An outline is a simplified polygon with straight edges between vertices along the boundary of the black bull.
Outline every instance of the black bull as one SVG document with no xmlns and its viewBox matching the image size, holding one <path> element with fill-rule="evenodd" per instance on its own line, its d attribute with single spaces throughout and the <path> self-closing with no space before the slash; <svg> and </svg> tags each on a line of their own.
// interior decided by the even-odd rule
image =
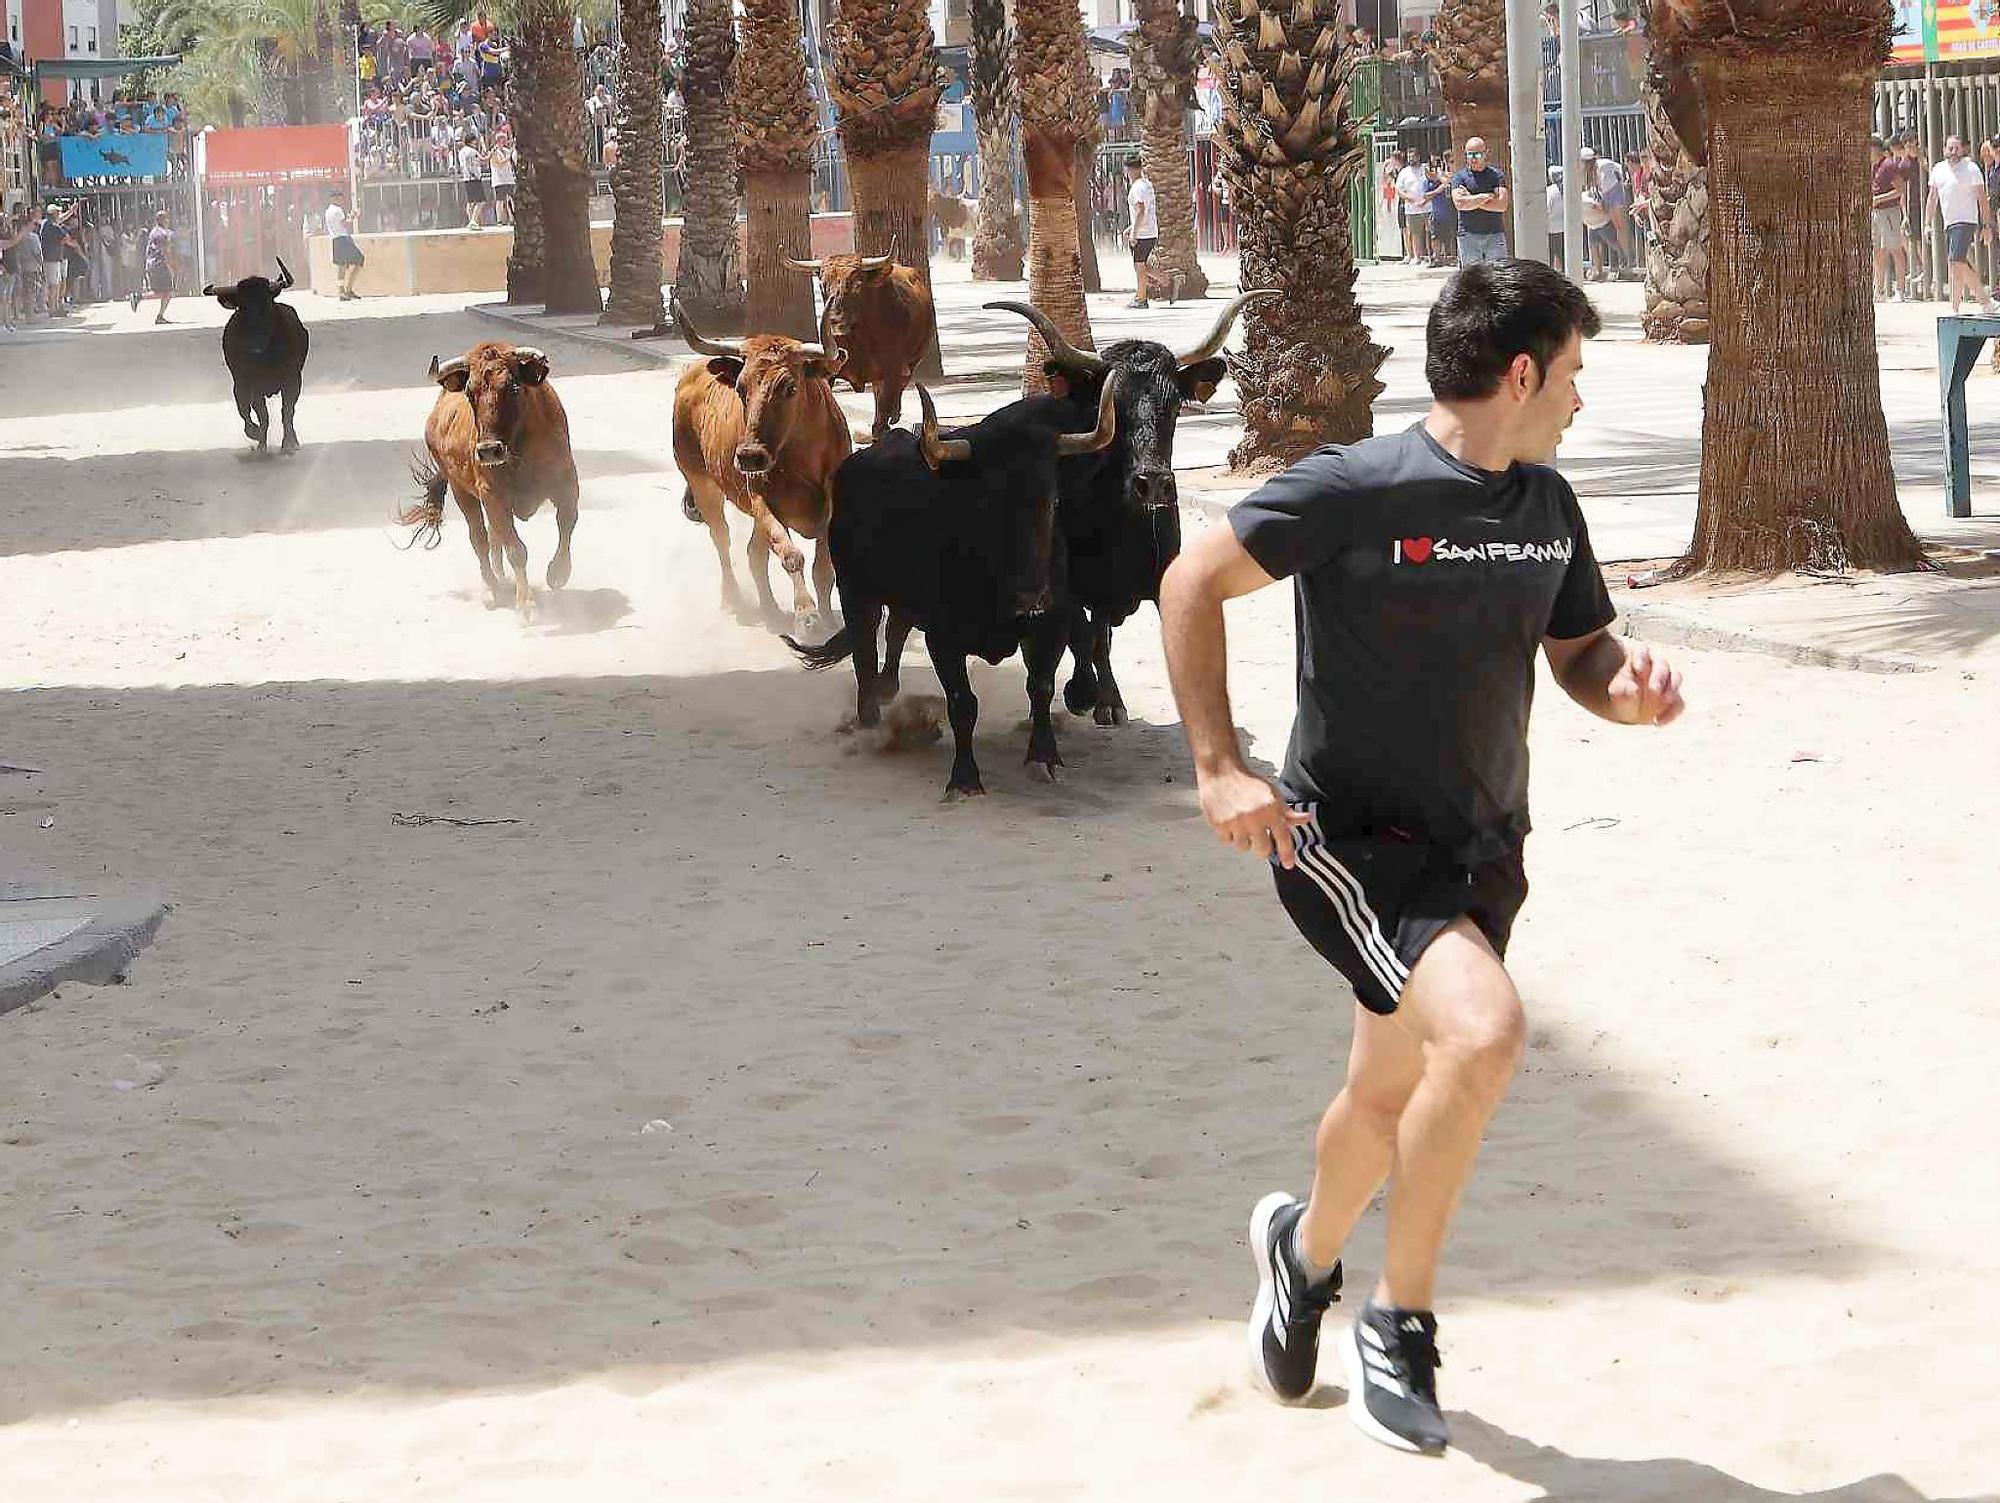
<svg viewBox="0 0 2000 1503">
<path fill-rule="evenodd" d="M 277 281 L 260 276 L 247 277 L 234 284 L 204 286 L 202 295 L 213 296 L 223 307 L 234 310 L 223 331 L 222 348 L 232 378 L 235 402 L 247 436 L 263 451 L 267 449 L 270 420 L 267 400 L 274 395 L 281 397 L 282 453 L 292 453 L 300 447 L 293 422 L 309 348 L 309 335 L 297 312 L 277 298 L 294 283 L 291 273 L 280 258 Z"/>
<path fill-rule="evenodd" d="M 1059 523 L 1064 545 L 1073 672 L 1063 691 L 1066 705 L 1073 714 L 1092 714 L 1099 725 L 1122 725 L 1128 717 L 1111 666 L 1112 632 L 1148 600 L 1157 603 L 1161 577 L 1180 549 L 1180 524 L 1172 447 L 1182 404 L 1207 399 L 1228 371 L 1220 351 L 1239 313 L 1255 298 L 1281 295 L 1271 288 L 1242 294 L 1223 308 L 1205 340 L 1180 354 L 1155 340 L 1117 340 L 1099 352 L 1077 349 L 1040 311 L 1022 303 L 996 302 L 985 307 L 1017 313 L 1035 325 L 1050 350 L 1047 368 L 1080 425 L 1096 407 L 1110 373 L 1119 373 L 1115 442 L 1100 452 L 1063 459 L 1059 467 Z"/>
<path fill-rule="evenodd" d="M 1065 554 L 1056 537 L 1057 466 L 1066 458 L 1101 451 L 1113 441 L 1119 378 L 1104 380 L 1091 431 L 1074 431 L 1074 403 L 1051 396 L 1012 403 L 969 427 L 940 435 L 928 392 L 917 388 L 925 419 L 917 436 L 899 429 L 847 458 L 835 472 L 829 542 L 845 626 L 819 648 L 786 641 L 810 669 L 824 669 L 852 656 L 855 665 L 857 722 L 870 727 L 897 692 L 902 646 L 911 627 L 921 628 L 946 698 L 956 751 L 945 795 L 984 793 L 971 745 L 979 708 L 966 671 L 969 656 L 998 664 L 1019 649 L 1025 661 L 1032 714 L 1027 759 L 1053 781 L 1061 760 L 1049 714 L 1057 668 L 1069 635 L 1063 575 Z M 886 655 L 877 661 L 877 634 L 887 611 Z"/>
</svg>

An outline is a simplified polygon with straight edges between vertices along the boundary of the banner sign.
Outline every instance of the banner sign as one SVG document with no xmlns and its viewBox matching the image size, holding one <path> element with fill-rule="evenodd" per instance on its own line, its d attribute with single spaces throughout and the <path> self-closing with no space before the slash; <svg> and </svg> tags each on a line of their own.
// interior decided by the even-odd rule
<svg viewBox="0 0 2000 1503">
<path fill-rule="evenodd" d="M 2000 57 L 2000 0 L 1893 0 L 1892 65 Z"/>
<path fill-rule="evenodd" d="M 114 134 L 97 137 L 67 136 L 58 137 L 63 174 L 69 180 L 116 178 L 164 178 L 167 174 L 167 137 L 162 134 Z"/>
<path fill-rule="evenodd" d="M 218 129 L 207 132 L 203 172 L 205 180 L 217 182 L 276 182 L 306 180 L 345 180 L 349 171 L 347 126 L 340 124 L 329 125 Z"/>
</svg>

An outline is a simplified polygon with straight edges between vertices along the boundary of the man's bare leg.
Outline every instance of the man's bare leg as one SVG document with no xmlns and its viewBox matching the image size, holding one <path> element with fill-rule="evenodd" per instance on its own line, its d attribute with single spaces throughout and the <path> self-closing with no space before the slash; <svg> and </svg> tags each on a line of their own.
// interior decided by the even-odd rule
<svg viewBox="0 0 2000 1503">
<path fill-rule="evenodd" d="M 1394 1165 L 1399 1122 L 1424 1074 L 1422 1044 L 1396 1017 L 1374 1014 L 1357 1003 L 1347 1082 L 1323 1116 L 1316 1138 L 1316 1164 L 1310 1200 L 1299 1227 L 1300 1250 L 1320 1268 L 1330 1267 Z"/>
<path fill-rule="evenodd" d="M 1461 917 L 1440 934 L 1413 968 L 1396 1016 L 1423 1040 L 1424 1073 L 1398 1123 L 1395 1162 L 1389 1189 L 1386 1258 L 1375 1296 L 1378 1304 L 1401 1309 L 1432 1309 L 1437 1267 L 1454 1211 L 1478 1155 L 1485 1129 L 1518 1067 L 1525 1041 L 1525 1021 L 1520 999 L 1497 954 L 1470 919 Z"/>
</svg>

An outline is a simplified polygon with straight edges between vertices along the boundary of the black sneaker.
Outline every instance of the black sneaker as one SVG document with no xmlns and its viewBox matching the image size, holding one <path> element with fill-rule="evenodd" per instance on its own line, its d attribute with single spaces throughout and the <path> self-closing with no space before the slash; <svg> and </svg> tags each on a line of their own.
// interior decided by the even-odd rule
<svg viewBox="0 0 2000 1503">
<path fill-rule="evenodd" d="M 1441 1455 L 1449 1443 L 1448 1427 L 1437 1401 L 1434 1371 L 1442 1364 L 1436 1349 L 1436 1319 L 1431 1312 L 1382 1307 L 1369 1300 L 1360 1311 L 1342 1349 L 1349 1383 L 1348 1412 L 1354 1424 L 1366 1435 L 1394 1448 L 1426 1455 Z"/>
<path fill-rule="evenodd" d="M 1282 1402 L 1295 1403 L 1306 1397 L 1314 1387 L 1320 1323 L 1326 1308 L 1340 1296 L 1341 1270 L 1337 1261 L 1329 1278 L 1312 1286 L 1294 1263 L 1291 1248 L 1292 1231 L 1306 1207 L 1286 1192 L 1272 1192 L 1257 1203 L 1250 1222 L 1250 1243 L 1259 1283 L 1248 1328 L 1253 1376 Z"/>
</svg>

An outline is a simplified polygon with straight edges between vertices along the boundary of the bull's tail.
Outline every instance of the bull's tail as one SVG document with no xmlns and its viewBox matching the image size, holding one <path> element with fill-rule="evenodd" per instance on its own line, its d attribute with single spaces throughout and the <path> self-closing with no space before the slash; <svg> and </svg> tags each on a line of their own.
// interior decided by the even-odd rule
<svg viewBox="0 0 2000 1503">
<path fill-rule="evenodd" d="M 821 671 L 835 666 L 853 655 L 852 627 L 843 626 L 841 630 L 826 642 L 816 647 L 803 645 L 788 636 L 781 638 L 798 658 L 803 666 L 810 671 Z"/>
<path fill-rule="evenodd" d="M 414 529 L 405 549 L 421 544 L 427 549 L 436 547 L 440 541 L 447 485 L 443 470 L 426 451 L 411 456 L 410 470 L 421 491 L 420 499 L 398 514 L 398 524 Z"/>
</svg>

